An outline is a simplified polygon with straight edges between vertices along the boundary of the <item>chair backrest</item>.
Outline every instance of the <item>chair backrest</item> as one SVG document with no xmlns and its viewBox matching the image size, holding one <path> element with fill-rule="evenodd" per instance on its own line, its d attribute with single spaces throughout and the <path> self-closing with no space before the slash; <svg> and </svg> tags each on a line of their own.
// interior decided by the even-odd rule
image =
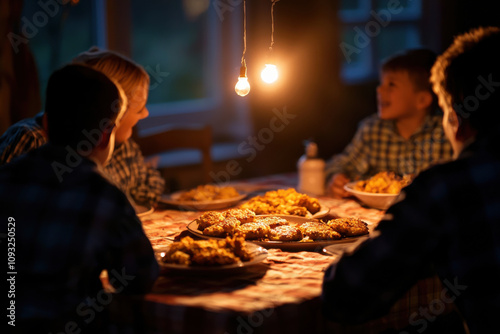
<svg viewBox="0 0 500 334">
<path fill-rule="evenodd" d="M 153 134 L 141 136 L 134 135 L 134 139 L 139 145 L 144 156 L 147 157 L 161 154 L 171 150 L 184 149 L 198 149 L 202 155 L 203 182 L 210 183 L 211 179 L 210 174 L 212 167 L 211 149 L 212 143 L 212 130 L 210 126 L 194 125 L 186 125 L 182 126 L 169 128 Z"/>
</svg>

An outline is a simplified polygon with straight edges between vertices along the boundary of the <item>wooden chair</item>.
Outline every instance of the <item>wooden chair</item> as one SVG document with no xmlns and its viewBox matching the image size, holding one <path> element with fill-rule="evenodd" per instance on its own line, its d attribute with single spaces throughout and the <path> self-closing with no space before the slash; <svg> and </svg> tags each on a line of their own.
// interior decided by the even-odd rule
<svg viewBox="0 0 500 334">
<path fill-rule="evenodd" d="M 134 132 L 134 140 L 138 143 L 145 158 L 149 158 L 160 155 L 169 151 L 185 149 L 195 149 L 201 151 L 201 157 L 202 181 L 206 183 L 211 183 L 210 172 L 212 168 L 211 145 L 212 147 L 212 130 L 210 126 L 194 125 L 186 125 L 184 126 L 168 128 L 160 132 L 140 137 Z M 165 167 L 161 164 L 158 167 L 160 170 Z"/>
</svg>

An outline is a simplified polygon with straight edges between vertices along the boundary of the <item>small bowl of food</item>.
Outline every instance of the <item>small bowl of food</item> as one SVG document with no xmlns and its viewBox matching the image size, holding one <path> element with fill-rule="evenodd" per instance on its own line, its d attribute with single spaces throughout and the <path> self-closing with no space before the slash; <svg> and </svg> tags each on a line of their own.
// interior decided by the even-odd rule
<svg viewBox="0 0 500 334">
<path fill-rule="evenodd" d="M 402 188 L 408 185 L 411 181 L 411 176 L 409 175 L 401 177 L 391 172 L 381 172 L 368 179 L 347 183 L 344 187 L 345 190 L 357 198 L 366 205 L 378 209 L 385 210 L 393 204 L 400 194 Z"/>
</svg>

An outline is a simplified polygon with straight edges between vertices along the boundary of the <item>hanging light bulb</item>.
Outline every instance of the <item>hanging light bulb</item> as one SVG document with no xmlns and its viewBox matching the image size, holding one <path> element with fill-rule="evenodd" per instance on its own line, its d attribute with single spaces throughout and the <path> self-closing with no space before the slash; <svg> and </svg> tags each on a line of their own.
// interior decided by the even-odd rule
<svg viewBox="0 0 500 334">
<path fill-rule="evenodd" d="M 250 87 L 247 76 L 246 75 L 246 65 L 244 59 L 243 60 L 242 65 L 240 69 L 240 74 L 238 78 L 238 81 L 235 86 L 235 92 L 240 96 L 245 96 L 249 93 L 250 89 Z"/>
<path fill-rule="evenodd" d="M 248 81 L 246 64 L 244 56 L 245 56 L 246 48 L 246 0 L 243 1 L 244 15 L 244 45 L 242 57 L 241 61 L 240 74 L 238 78 L 238 81 L 235 86 L 235 92 L 240 96 L 245 96 L 249 93 L 250 89 L 250 85 Z"/>
<path fill-rule="evenodd" d="M 262 80 L 267 83 L 270 84 L 276 81 L 277 80 L 279 75 L 277 69 L 276 65 L 270 64 L 265 64 L 265 68 L 262 70 L 261 75 Z"/>
<path fill-rule="evenodd" d="M 271 44 L 269 48 L 268 61 L 265 66 L 261 73 L 261 77 L 263 81 L 269 84 L 273 83 L 277 80 L 279 76 L 277 68 L 273 63 L 272 58 L 273 47 L 274 43 L 274 4 L 280 0 L 272 0 L 271 11 L 272 26 L 271 37 Z"/>
</svg>

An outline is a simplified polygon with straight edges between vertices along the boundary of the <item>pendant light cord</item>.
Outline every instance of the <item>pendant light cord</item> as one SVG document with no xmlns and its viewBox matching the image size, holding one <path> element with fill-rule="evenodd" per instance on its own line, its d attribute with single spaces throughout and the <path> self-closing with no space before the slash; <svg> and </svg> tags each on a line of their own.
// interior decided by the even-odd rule
<svg viewBox="0 0 500 334">
<path fill-rule="evenodd" d="M 243 22 L 244 23 L 243 26 L 244 30 L 243 35 L 244 46 L 242 56 L 241 62 L 242 66 L 246 66 L 244 56 L 245 58 L 246 48 L 246 0 L 243 0 L 243 11 L 244 15 Z"/>
<path fill-rule="evenodd" d="M 274 45 L 274 8 L 275 4 L 280 0 L 270 0 L 272 1 L 271 12 L 272 25 L 271 38 L 271 44 L 269 49 L 272 50 L 272 48 Z"/>
</svg>

